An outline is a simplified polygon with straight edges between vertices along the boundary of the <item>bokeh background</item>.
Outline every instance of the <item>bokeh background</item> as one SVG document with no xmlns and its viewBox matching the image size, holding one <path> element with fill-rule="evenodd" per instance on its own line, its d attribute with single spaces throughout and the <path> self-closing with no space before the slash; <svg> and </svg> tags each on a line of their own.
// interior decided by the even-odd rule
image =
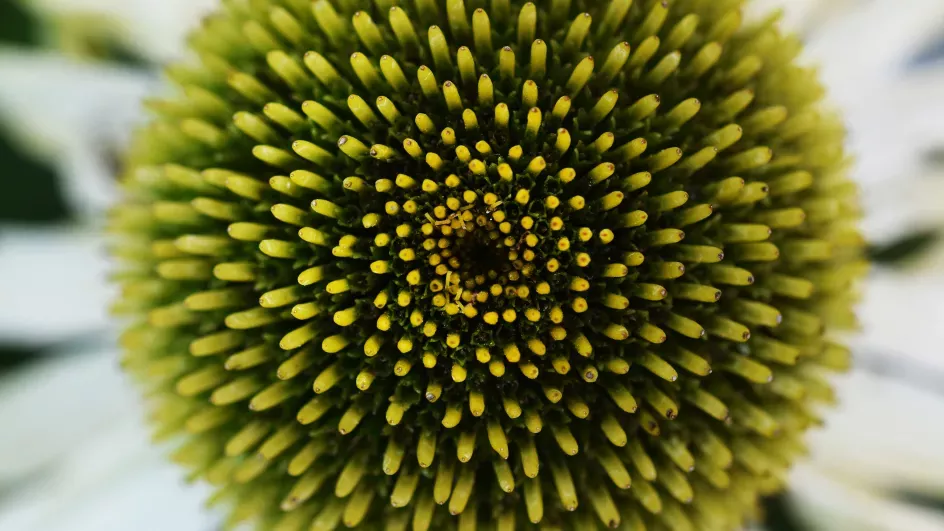
<svg viewBox="0 0 944 531">
<path fill-rule="evenodd" d="M 144 118 L 138 100 L 164 90 L 160 67 L 184 54 L 185 35 L 218 0 L 0 0 L 0 529 L 14 531 L 208 531 L 218 529 L 218 515 L 203 508 L 206 488 L 191 484 L 151 446 L 137 394 L 117 368 L 116 325 L 107 312 L 115 291 L 108 283 L 107 240 L 99 233 L 108 207 L 116 197 L 115 178 L 130 130 Z M 766 501 L 766 522 L 757 526 L 772 531 L 827 530 L 944 531 L 944 211 L 944 0 L 754 0 L 750 10 L 784 9 L 783 24 L 807 41 L 806 61 L 819 66 L 833 102 L 845 115 L 866 213 L 863 223 L 876 264 L 862 291 L 861 332 L 852 339 L 857 368 L 837 380 L 836 407 L 810 439 L 810 457 L 796 467 L 789 492 Z"/>
</svg>

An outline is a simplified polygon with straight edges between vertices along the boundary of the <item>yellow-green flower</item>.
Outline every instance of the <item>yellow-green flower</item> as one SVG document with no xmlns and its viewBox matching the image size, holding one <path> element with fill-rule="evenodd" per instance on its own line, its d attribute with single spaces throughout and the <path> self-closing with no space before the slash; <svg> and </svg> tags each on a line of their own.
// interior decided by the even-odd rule
<svg viewBox="0 0 944 531">
<path fill-rule="evenodd" d="M 740 0 L 553 0 L 537 4 L 515 0 L 262 0 L 228 3 L 190 39 L 200 62 L 169 69 L 182 94 L 149 104 L 157 118 L 137 136 L 126 181 L 127 198 L 111 219 L 123 259 L 121 311 L 141 317 L 124 335 L 125 363 L 147 386 L 160 436 L 184 436 L 174 458 L 219 487 L 219 500 L 233 505 L 232 520 L 254 519 L 271 529 L 530 529 L 736 529 L 754 513 L 758 495 L 778 489 L 820 402 L 832 397 L 822 369 L 845 369 L 849 352 L 826 332 L 852 323 L 853 286 L 862 271 L 856 188 L 847 178 L 842 126 L 818 104 L 823 93 L 812 71 L 794 64 L 800 42 L 780 34 L 774 20 L 743 23 Z"/>
</svg>

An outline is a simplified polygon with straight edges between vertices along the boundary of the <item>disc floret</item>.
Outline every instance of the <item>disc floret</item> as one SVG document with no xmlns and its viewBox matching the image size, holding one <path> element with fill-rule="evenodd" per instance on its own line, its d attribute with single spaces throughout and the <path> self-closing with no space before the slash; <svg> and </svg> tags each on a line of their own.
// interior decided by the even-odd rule
<svg viewBox="0 0 944 531">
<path fill-rule="evenodd" d="M 116 252 L 129 264 L 119 275 L 124 293 L 117 309 L 140 318 L 123 337 L 126 365 L 150 387 L 159 437 L 184 436 L 174 458 L 219 488 L 218 499 L 233 501 L 232 521 L 253 519 L 272 529 L 432 529 L 521 528 L 736 529 L 755 512 L 757 496 L 778 489 L 820 402 L 832 398 L 821 369 L 844 369 L 849 353 L 827 332 L 850 324 L 853 282 L 862 272 L 855 187 L 845 178 L 842 127 L 818 105 L 821 91 L 811 72 L 794 64 L 799 41 L 780 35 L 774 19 L 746 25 L 738 1 L 553 1 L 548 6 L 515 0 L 316 1 L 228 2 L 191 40 L 200 63 L 169 69 L 182 95 L 149 103 L 157 118 L 137 136 L 126 182 L 128 197 L 115 211 L 111 226 L 122 238 Z"/>
</svg>

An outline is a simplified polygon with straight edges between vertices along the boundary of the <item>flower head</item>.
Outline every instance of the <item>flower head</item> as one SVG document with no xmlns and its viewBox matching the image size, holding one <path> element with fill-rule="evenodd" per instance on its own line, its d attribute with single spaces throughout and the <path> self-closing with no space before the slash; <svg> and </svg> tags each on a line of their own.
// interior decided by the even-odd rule
<svg viewBox="0 0 944 531">
<path fill-rule="evenodd" d="M 827 327 L 850 324 L 851 285 L 861 270 L 855 187 L 844 177 L 843 131 L 818 105 L 822 92 L 811 71 L 794 64 L 800 43 L 779 33 L 773 20 L 745 25 L 738 0 L 554 1 L 543 7 L 517 0 L 315 1 L 228 2 L 191 40 L 200 64 L 170 69 L 183 95 L 151 104 L 158 118 L 137 136 L 124 204 L 115 211 L 113 227 L 129 237 L 118 252 L 131 260 L 120 308 L 145 317 L 124 336 L 128 366 L 152 388 L 160 434 L 188 434 L 175 457 L 236 502 L 233 519 L 255 518 L 277 529 L 469 529 L 494 520 L 503 531 L 543 523 L 570 529 L 735 529 L 752 513 L 758 494 L 777 488 L 815 416 L 811 406 L 831 393 L 819 370 L 845 367 L 849 353 L 825 337 Z"/>
</svg>

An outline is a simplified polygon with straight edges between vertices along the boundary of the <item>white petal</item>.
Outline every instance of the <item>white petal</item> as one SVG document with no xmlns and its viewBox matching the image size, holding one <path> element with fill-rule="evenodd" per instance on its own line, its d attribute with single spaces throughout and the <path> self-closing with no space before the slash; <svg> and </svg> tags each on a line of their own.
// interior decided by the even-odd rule
<svg viewBox="0 0 944 531">
<path fill-rule="evenodd" d="M 819 0 L 754 0 L 748 4 L 748 15 L 756 18 L 761 17 L 775 9 L 783 9 L 783 27 L 788 30 L 805 34 L 816 30 L 820 27 L 829 23 L 833 18 L 844 14 L 861 4 L 863 0 L 832 0 L 826 3 Z"/>
<path fill-rule="evenodd" d="M 0 439 L 0 488 L 7 486 L 12 482 L 32 477 L 60 460 L 67 458 L 73 450 L 119 419 L 135 418 L 140 414 L 137 395 L 129 386 L 117 367 L 117 356 L 112 350 L 100 349 L 91 353 L 77 352 L 70 356 L 55 356 L 50 360 L 9 373 L 0 380 L 0 423 L 4 435 Z"/>
<path fill-rule="evenodd" d="M 870 372 L 861 369 L 834 380 L 840 403 L 837 408 L 825 412 L 825 428 L 811 432 L 808 441 L 811 452 L 810 464 L 832 476 L 872 490 L 905 491 L 916 493 L 944 493 L 944 451 L 944 426 L 938 420 L 944 418 L 944 395 L 940 393 L 943 374 L 919 365 L 912 367 L 912 374 L 903 373 L 907 360 L 891 355 L 885 368 L 871 360 L 858 360 L 861 366 L 869 365 Z"/>
<path fill-rule="evenodd" d="M 115 29 L 121 32 L 127 44 L 143 56 L 156 61 L 162 62 L 181 57 L 185 49 L 185 37 L 194 28 L 198 26 L 203 16 L 218 6 L 218 0 L 32 0 L 31 7 L 44 14 L 59 16 L 67 16 L 71 14 L 93 14 L 104 15 L 114 23 Z"/>
<path fill-rule="evenodd" d="M 903 174 L 898 179 L 892 179 L 863 186 L 862 193 L 863 209 L 867 212 L 862 224 L 862 230 L 870 242 L 883 243 L 893 241 L 917 229 L 938 229 L 944 226 L 944 210 L 941 206 L 941 199 L 944 195 L 944 170 L 934 168 L 918 167 Z M 913 159 L 920 158 L 920 152 L 916 150 L 909 150 Z M 886 176 L 897 175 L 897 173 L 886 171 Z"/>
<path fill-rule="evenodd" d="M 897 190 L 904 192 L 927 180 L 929 171 L 925 166 L 925 157 L 928 151 L 944 144 L 944 104 L 939 95 L 944 84 L 944 65 L 913 71 L 897 67 L 891 78 L 880 82 L 871 83 L 859 91 L 868 95 L 865 101 L 841 100 L 850 131 L 849 142 L 857 162 L 854 170 L 858 181 L 867 187 L 874 186 L 877 194 Z M 881 199 L 877 198 L 876 205 L 881 207 Z"/>
<path fill-rule="evenodd" d="M 944 375 L 944 358 L 941 354 L 941 347 L 944 343 L 944 273 L 938 271 L 913 271 L 896 272 L 876 271 L 864 285 L 864 298 L 857 309 L 863 331 L 852 340 L 857 352 L 866 357 L 872 352 L 896 360 L 899 368 L 918 367 L 920 371 Z"/>
<path fill-rule="evenodd" d="M 137 394 L 115 367 L 117 355 L 108 348 L 96 352 L 58 357 L 56 361 L 25 370 L 0 382 L 0 423 L 11 436 L 0 441 L 0 488 L 15 486 L 12 496 L 0 498 L 0 529 L 15 529 L 23 531 L 88 531 L 163 530 L 199 531 L 214 528 L 219 515 L 203 510 L 202 505 L 210 490 L 204 485 L 187 486 L 183 481 L 183 472 L 162 457 L 164 450 L 151 446 Z"/>
<path fill-rule="evenodd" d="M 110 266 L 102 236 L 85 232 L 50 228 L 19 228 L 7 227 L 0 230 L 0 301 L 0 338 L 7 342 L 46 345 L 92 332 L 103 331 L 109 326 L 108 307 L 115 294 L 115 289 L 107 281 L 107 273 Z"/>
<path fill-rule="evenodd" d="M 109 168 L 109 159 L 126 145 L 130 130 L 144 118 L 140 100 L 161 85 L 157 80 L 136 71 L 77 62 L 50 54 L 35 52 L 16 52 L 0 47 L 0 115 L 24 147 L 45 160 L 50 161 L 62 171 L 70 201 L 78 212 L 91 216 L 98 215 L 114 198 L 114 176 Z"/>
<path fill-rule="evenodd" d="M 934 0 L 909 0 L 907 8 L 898 0 L 873 0 L 861 3 L 861 8 L 852 10 L 841 17 L 837 17 L 810 37 L 807 48 L 808 55 L 823 64 L 822 75 L 827 85 L 831 87 L 834 97 L 841 101 L 867 104 L 874 89 L 873 83 L 895 78 L 900 75 L 901 69 L 923 45 L 933 38 L 940 28 L 940 21 L 944 14 L 944 3 Z"/>
<path fill-rule="evenodd" d="M 76 61 L 49 53 L 0 48 L 0 109 L 17 131 L 40 144 L 35 147 L 45 153 L 51 153 L 80 141 L 91 142 L 99 140 L 97 132 L 106 133 L 114 137 L 116 132 L 124 132 L 144 116 L 138 109 L 140 100 L 159 85 L 157 80 L 133 70 Z M 76 135 L 86 135 L 77 140 Z"/>
<path fill-rule="evenodd" d="M 183 472 L 163 458 L 157 449 L 149 445 L 147 433 L 137 419 L 118 419 L 84 443 L 75 445 L 71 452 L 51 467 L 41 471 L 43 476 L 0 504 L 0 529 L 16 529 L 24 531 L 161 531 L 203 531 L 218 527 L 220 515 L 204 509 L 203 504 L 211 492 L 206 484 L 187 485 L 183 480 Z"/>
<path fill-rule="evenodd" d="M 938 513 L 899 502 L 849 483 L 841 482 L 809 465 L 802 465 L 795 468 L 791 476 L 790 498 L 799 515 L 811 529 L 826 531 L 846 530 L 867 531 L 939 531 L 944 528 L 944 516 Z"/>
<path fill-rule="evenodd" d="M 767 0 L 767 4 L 781 4 L 786 8 L 788 25 L 792 15 L 804 21 L 799 25 L 806 42 L 804 57 L 811 63 L 819 66 L 821 78 L 828 90 L 828 101 L 841 110 L 849 131 L 848 146 L 856 161 L 853 174 L 858 182 L 867 187 L 878 186 L 876 190 L 866 190 L 866 206 L 881 205 L 881 196 L 891 186 L 911 188 L 914 175 L 924 172 L 922 156 L 929 147 L 939 145 L 944 138 L 944 105 L 938 95 L 944 79 L 944 69 L 918 72 L 908 66 L 916 53 L 939 35 L 940 21 L 944 15 L 944 3 L 934 0 L 910 0 L 906 7 L 898 0 L 851 0 L 845 1 Z"/>
</svg>

